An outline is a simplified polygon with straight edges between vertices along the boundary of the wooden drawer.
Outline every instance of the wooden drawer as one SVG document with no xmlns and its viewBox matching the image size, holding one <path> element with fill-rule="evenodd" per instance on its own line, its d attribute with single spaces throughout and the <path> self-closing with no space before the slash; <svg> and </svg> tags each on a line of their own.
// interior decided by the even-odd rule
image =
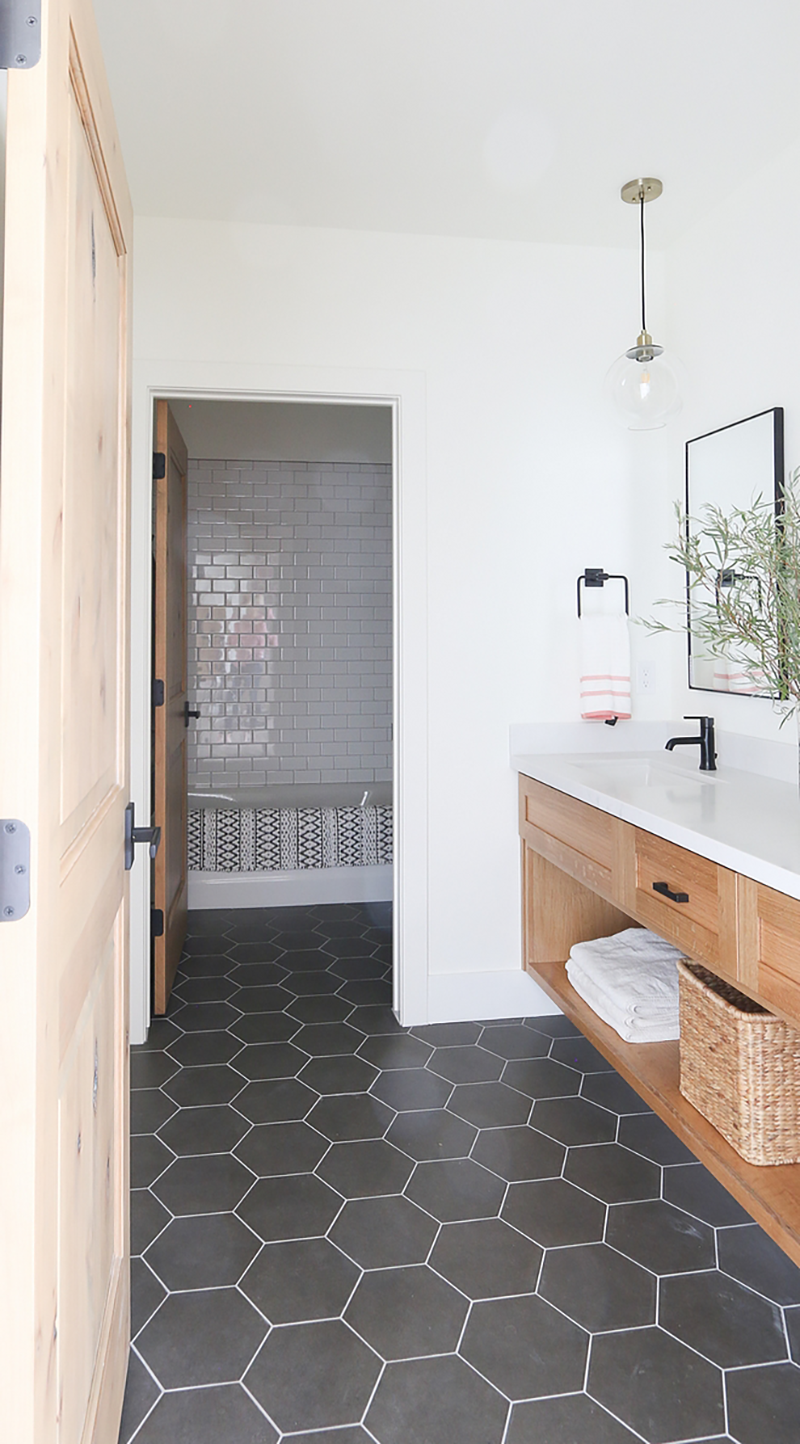
<svg viewBox="0 0 800 1444">
<path fill-rule="evenodd" d="M 546 785 L 520 775 L 520 836 L 536 852 L 590 889 L 614 902 L 618 901 L 620 882 L 624 869 L 619 866 L 619 838 L 626 825 L 602 811 Z"/>
<path fill-rule="evenodd" d="M 800 901 L 743 877 L 739 881 L 740 984 L 744 990 L 754 993 L 763 1004 L 774 1009 L 800 1028 Z"/>
<path fill-rule="evenodd" d="M 636 917 L 661 936 L 671 941 L 690 957 L 707 963 L 716 971 L 732 979 L 737 977 L 736 905 L 736 876 L 733 872 L 661 838 L 637 828 L 635 832 L 635 888 L 633 908 Z M 663 884 L 681 900 L 664 895 Z"/>
</svg>

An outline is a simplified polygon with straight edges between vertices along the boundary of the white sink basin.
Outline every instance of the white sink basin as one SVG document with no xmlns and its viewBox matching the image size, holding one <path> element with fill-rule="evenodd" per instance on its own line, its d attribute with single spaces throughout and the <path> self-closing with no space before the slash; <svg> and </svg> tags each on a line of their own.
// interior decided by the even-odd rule
<svg viewBox="0 0 800 1444">
<path fill-rule="evenodd" d="M 720 780 L 716 773 L 693 772 L 678 764 L 639 756 L 633 757 L 594 758 L 569 763 L 570 768 L 581 777 L 586 784 L 602 791 L 623 789 L 669 790 L 673 792 L 678 788 L 684 793 L 716 785 Z"/>
</svg>

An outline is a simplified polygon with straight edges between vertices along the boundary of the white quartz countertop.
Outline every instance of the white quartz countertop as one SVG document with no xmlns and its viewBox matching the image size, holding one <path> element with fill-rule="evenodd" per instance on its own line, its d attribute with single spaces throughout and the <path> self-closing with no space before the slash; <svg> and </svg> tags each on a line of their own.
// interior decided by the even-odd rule
<svg viewBox="0 0 800 1444">
<path fill-rule="evenodd" d="M 800 792 L 797 784 L 728 766 L 719 758 L 716 773 L 699 773 L 697 747 L 669 753 L 664 750 L 519 753 L 512 755 L 512 766 L 521 773 L 775 889 L 800 899 Z M 684 734 L 692 729 L 683 724 Z"/>
</svg>

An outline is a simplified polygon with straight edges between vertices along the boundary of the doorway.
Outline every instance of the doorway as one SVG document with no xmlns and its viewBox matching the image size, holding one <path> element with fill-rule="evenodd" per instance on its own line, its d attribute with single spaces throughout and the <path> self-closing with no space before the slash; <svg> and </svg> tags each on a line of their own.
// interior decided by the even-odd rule
<svg viewBox="0 0 800 1444">
<path fill-rule="evenodd" d="M 298 400 L 220 398 L 197 394 L 169 399 L 169 413 L 186 442 L 188 664 L 185 682 L 189 796 L 189 909 L 360 902 L 383 905 L 393 894 L 391 789 L 394 747 L 393 635 L 397 624 L 397 586 L 393 584 L 393 523 L 398 501 L 393 481 L 396 420 L 392 404 Z M 155 1011 L 167 1005 L 163 988 Z M 164 627 L 157 605 L 152 618 Z"/>
</svg>

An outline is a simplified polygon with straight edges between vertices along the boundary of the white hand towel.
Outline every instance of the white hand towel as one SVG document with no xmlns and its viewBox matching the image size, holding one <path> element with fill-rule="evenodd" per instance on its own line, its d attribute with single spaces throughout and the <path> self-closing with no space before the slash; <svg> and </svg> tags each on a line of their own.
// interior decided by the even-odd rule
<svg viewBox="0 0 800 1444">
<path fill-rule="evenodd" d="M 630 1007 L 621 1006 L 616 999 L 612 997 L 592 975 L 580 969 L 575 963 L 571 962 L 567 966 L 567 975 L 574 988 L 588 998 L 589 993 L 605 1002 L 609 1014 L 632 1026 L 640 1024 L 647 1026 L 675 1022 L 679 1014 L 678 1002 L 648 1006 L 640 1004 Z"/>
<path fill-rule="evenodd" d="M 581 717 L 588 720 L 627 719 L 631 718 L 631 671 L 628 620 L 626 616 L 584 615 L 580 618 L 581 640 L 580 692 Z"/>
<path fill-rule="evenodd" d="M 629 928 L 616 935 L 576 944 L 571 950 L 568 966 L 575 964 L 581 972 L 590 976 L 619 1009 L 631 1011 L 633 1016 L 645 1016 L 652 1007 L 677 1006 L 678 992 L 677 960 L 684 955 L 679 950 L 647 929 Z"/>
<path fill-rule="evenodd" d="M 679 1037 L 679 1021 L 677 1016 L 653 1021 L 635 1017 L 631 1019 L 616 1009 L 602 993 L 582 974 L 572 973 L 569 979 L 573 988 L 603 1021 L 613 1028 L 624 1041 L 631 1043 L 646 1043 L 673 1040 Z"/>
</svg>

